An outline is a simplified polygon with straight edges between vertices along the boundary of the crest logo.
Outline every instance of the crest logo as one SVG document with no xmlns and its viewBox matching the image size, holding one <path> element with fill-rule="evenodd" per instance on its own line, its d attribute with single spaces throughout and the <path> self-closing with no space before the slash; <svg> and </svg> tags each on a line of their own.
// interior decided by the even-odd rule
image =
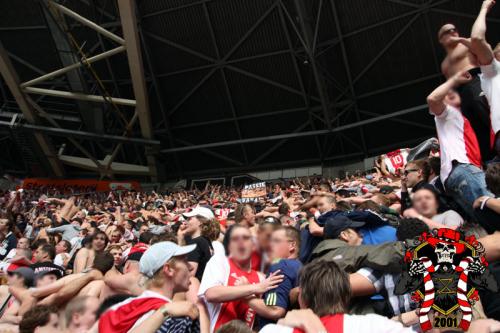
<svg viewBox="0 0 500 333">
<path fill-rule="evenodd" d="M 419 319 L 421 328 L 424 332 L 434 328 L 444 328 L 449 327 L 460 328 L 467 332 L 472 318 L 472 306 L 478 298 L 478 290 L 489 290 L 496 293 L 498 287 L 495 278 L 487 268 L 488 264 L 484 256 L 484 249 L 474 236 L 466 237 L 458 231 L 447 229 L 439 229 L 429 233 L 425 232 L 418 239 L 406 252 L 403 267 L 403 273 L 395 288 L 396 294 L 412 293 L 412 299 L 418 303 L 420 308 Z M 432 323 L 430 317 L 430 313 L 434 314 L 434 323 Z"/>
</svg>

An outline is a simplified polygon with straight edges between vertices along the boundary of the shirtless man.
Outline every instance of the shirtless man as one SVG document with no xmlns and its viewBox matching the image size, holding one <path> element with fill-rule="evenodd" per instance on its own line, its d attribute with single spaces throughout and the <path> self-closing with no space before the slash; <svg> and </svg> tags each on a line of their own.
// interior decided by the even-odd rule
<svg viewBox="0 0 500 333">
<path fill-rule="evenodd" d="M 457 73 L 463 71 L 468 71 L 472 77 L 470 81 L 457 88 L 459 94 L 462 102 L 461 110 L 463 114 L 470 122 L 476 134 L 479 144 L 483 162 L 490 160 L 494 156 L 492 148 L 494 136 L 491 128 L 489 104 L 481 89 L 481 82 L 479 76 L 481 72 L 479 67 L 490 63 L 485 56 L 484 49 L 484 41 L 473 35 L 470 39 L 460 37 L 457 28 L 452 24 L 446 24 L 440 28 L 438 35 L 438 39 L 440 43 L 444 48 L 447 54 L 441 65 L 442 72 L 445 76 L 448 79 Z M 484 0 L 479 16 L 485 14 L 491 9 L 494 4 L 494 0 Z"/>
</svg>

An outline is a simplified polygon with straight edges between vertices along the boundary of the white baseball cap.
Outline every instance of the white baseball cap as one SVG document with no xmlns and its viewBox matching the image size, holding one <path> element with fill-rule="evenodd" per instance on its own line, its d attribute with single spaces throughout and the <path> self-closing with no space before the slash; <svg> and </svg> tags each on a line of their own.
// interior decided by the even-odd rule
<svg viewBox="0 0 500 333">
<path fill-rule="evenodd" d="M 214 219 L 215 217 L 214 213 L 209 209 L 205 207 L 199 206 L 198 206 L 191 211 L 183 214 L 184 217 L 189 218 L 195 216 L 201 216 L 207 219 Z"/>
<path fill-rule="evenodd" d="M 165 241 L 154 244 L 145 251 L 140 260 L 140 272 L 149 278 L 152 278 L 157 271 L 165 265 L 165 263 L 173 257 L 185 255 L 191 252 L 196 248 L 196 244 L 189 245 L 185 246 L 180 246 L 172 242 Z"/>
</svg>

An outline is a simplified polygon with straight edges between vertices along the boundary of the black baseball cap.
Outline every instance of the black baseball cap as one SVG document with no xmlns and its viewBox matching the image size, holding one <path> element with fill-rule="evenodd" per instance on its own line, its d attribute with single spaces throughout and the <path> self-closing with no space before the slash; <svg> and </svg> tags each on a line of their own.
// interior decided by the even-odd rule
<svg viewBox="0 0 500 333">
<path fill-rule="evenodd" d="M 329 218 L 325 221 L 324 230 L 324 238 L 334 239 L 338 238 L 342 231 L 350 228 L 355 229 L 365 226 L 365 222 L 358 221 L 354 221 L 343 215 L 337 215 L 337 216 Z"/>
</svg>

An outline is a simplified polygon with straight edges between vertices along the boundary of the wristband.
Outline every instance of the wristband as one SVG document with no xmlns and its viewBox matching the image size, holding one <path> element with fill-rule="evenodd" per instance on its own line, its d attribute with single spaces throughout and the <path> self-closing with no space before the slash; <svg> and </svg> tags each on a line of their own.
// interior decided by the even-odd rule
<svg viewBox="0 0 500 333">
<path fill-rule="evenodd" d="M 488 197 L 484 199 L 481 203 L 480 210 L 483 210 L 487 202 L 487 201 L 491 199 L 491 197 Z"/>
</svg>

